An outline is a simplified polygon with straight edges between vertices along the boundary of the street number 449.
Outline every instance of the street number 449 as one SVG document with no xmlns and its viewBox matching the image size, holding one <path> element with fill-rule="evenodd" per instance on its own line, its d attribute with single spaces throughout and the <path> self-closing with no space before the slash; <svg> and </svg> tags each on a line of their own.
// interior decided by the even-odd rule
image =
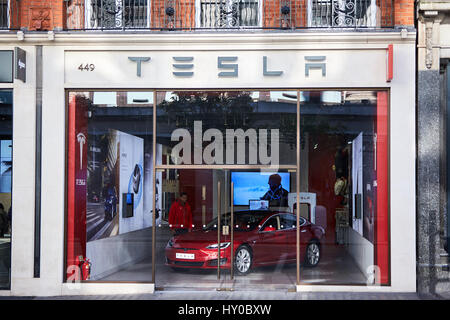
<svg viewBox="0 0 450 320">
<path fill-rule="evenodd" d="M 94 71 L 95 69 L 95 65 L 93 64 L 80 64 L 80 67 L 79 65 L 78 70 L 83 71 Z"/>
</svg>

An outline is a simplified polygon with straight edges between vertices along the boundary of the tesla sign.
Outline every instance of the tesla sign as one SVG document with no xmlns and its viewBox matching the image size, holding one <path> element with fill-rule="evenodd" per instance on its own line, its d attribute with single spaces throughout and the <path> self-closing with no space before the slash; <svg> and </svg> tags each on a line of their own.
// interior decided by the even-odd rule
<svg viewBox="0 0 450 320">
<path fill-rule="evenodd" d="M 239 71 L 238 56 L 218 56 L 217 61 L 218 77 L 239 77 Z M 192 77 L 194 74 L 194 56 L 179 56 L 177 57 L 172 57 L 174 63 L 172 65 L 173 70 L 172 74 L 177 77 Z M 323 77 L 326 76 L 326 56 L 304 56 L 305 64 L 305 76 L 309 78 L 310 70 L 315 69 L 320 69 Z M 267 76 L 278 77 L 283 75 L 284 71 L 280 70 L 276 71 L 269 69 L 267 56 L 262 56 L 262 75 Z M 142 77 L 142 64 L 151 62 L 151 57 L 128 57 L 129 60 L 136 63 L 136 77 Z"/>
<path fill-rule="evenodd" d="M 386 68 L 382 68 L 386 63 L 386 50 L 381 48 L 372 50 L 355 50 L 351 49 L 331 50 L 282 50 L 190 51 L 166 51 L 162 50 L 144 51 L 66 51 L 64 60 L 65 68 L 65 86 L 70 87 L 88 87 L 155 88 L 238 88 L 323 87 L 350 87 L 379 86 L 386 83 Z"/>
</svg>

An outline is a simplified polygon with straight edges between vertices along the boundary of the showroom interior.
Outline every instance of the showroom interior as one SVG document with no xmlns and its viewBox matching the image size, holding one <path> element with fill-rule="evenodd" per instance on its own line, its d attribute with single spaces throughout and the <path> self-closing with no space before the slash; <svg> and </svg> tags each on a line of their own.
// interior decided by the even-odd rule
<svg viewBox="0 0 450 320">
<path fill-rule="evenodd" d="M 65 277 L 67 282 L 78 280 L 89 282 L 135 282 L 154 283 L 156 289 L 209 288 L 226 290 L 244 288 L 291 288 L 298 284 L 317 285 L 389 285 L 388 126 L 389 90 L 299 90 L 236 89 L 230 90 L 68 90 L 67 95 L 67 192 Z M 189 226 L 172 224 L 174 212 L 180 207 Z M 72 266 L 84 266 L 78 274 Z"/>
</svg>

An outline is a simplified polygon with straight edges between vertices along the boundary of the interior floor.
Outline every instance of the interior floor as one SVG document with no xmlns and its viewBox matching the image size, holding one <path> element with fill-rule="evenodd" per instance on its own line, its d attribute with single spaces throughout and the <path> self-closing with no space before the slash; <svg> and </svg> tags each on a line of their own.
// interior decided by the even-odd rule
<svg viewBox="0 0 450 320">
<path fill-rule="evenodd" d="M 288 289 L 296 285 L 296 265 L 294 264 L 272 266 L 255 268 L 247 276 L 235 275 L 232 282 L 229 270 L 221 270 L 220 280 L 217 276 L 217 270 L 184 269 L 179 271 L 175 271 L 165 265 L 165 255 L 164 250 L 170 237 L 170 233 L 167 226 L 157 227 L 156 242 L 156 287 L 163 289 L 209 288 L 214 289 L 259 289 L 262 285 L 264 289 Z M 366 284 L 367 280 L 343 245 L 324 244 L 322 248 L 322 256 L 318 266 L 311 268 L 300 266 L 300 273 L 301 284 L 346 285 L 356 285 Z M 152 260 L 151 255 L 141 261 L 101 279 L 103 281 L 127 281 L 152 282 Z"/>
</svg>

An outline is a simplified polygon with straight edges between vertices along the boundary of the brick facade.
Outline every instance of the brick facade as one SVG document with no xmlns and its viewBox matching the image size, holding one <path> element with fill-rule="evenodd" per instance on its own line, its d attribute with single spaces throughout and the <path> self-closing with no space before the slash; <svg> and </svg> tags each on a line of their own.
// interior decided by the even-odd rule
<svg viewBox="0 0 450 320">
<path fill-rule="evenodd" d="M 164 29 L 168 28 L 170 29 L 174 28 L 176 29 L 187 28 L 187 29 L 195 27 L 195 0 L 152 0 L 151 7 L 151 27 L 159 29 L 159 28 Z M 174 9 L 173 15 L 169 15 L 166 13 L 171 13 L 169 7 Z"/>
<path fill-rule="evenodd" d="M 22 0 L 19 2 L 11 1 L 11 29 L 35 30 L 60 29 L 85 29 L 85 0 L 73 0 L 69 1 L 57 0 Z M 151 0 L 150 13 L 150 27 L 154 29 L 190 29 L 196 27 L 196 13 L 195 0 Z M 288 1 L 274 0 L 264 0 L 262 4 L 262 28 L 303 28 L 308 27 L 308 0 L 292 0 Z M 376 19 L 382 27 L 403 26 L 414 26 L 414 0 L 377 0 L 377 7 L 381 10 Z M 281 15 L 281 8 L 286 5 L 289 7 L 289 14 Z M 174 11 L 172 16 L 168 15 L 167 7 L 172 7 Z M 39 20 L 47 20 L 49 23 L 39 23 Z"/>
<path fill-rule="evenodd" d="M 39 30 L 37 31 L 45 30 L 62 29 L 64 25 L 63 12 L 64 4 L 64 0 L 21 0 L 20 2 L 12 1 L 13 6 L 13 10 L 19 10 L 15 12 L 18 19 L 17 20 L 18 25 L 21 29 L 32 30 Z M 37 23 L 42 20 L 48 21 L 44 23 Z M 12 27 L 17 28 L 15 21 Z"/>
<path fill-rule="evenodd" d="M 415 5 L 414 7 L 414 2 L 409 0 L 395 0 L 394 2 L 395 24 L 395 25 L 404 26 L 410 26 L 414 25 L 414 17 L 415 19 L 414 11 Z"/>
<path fill-rule="evenodd" d="M 294 26 L 301 27 L 307 26 L 307 0 L 297 0 L 287 1 L 271 0 L 267 0 L 263 2 L 263 26 L 266 28 L 290 28 Z M 282 8 L 284 7 L 289 7 L 289 14 L 281 14 Z"/>
</svg>

